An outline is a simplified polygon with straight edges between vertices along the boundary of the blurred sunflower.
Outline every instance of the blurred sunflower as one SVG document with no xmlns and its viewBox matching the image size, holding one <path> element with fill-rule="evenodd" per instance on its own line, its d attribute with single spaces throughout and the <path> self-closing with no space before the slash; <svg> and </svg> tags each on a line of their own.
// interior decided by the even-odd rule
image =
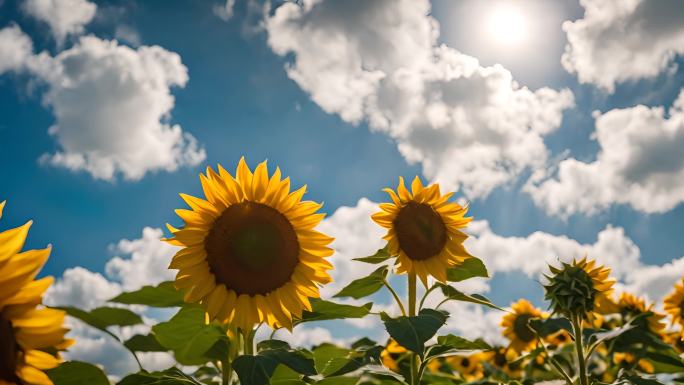
<svg viewBox="0 0 684 385">
<path fill-rule="evenodd" d="M 647 306 L 644 299 L 635 296 L 629 293 L 623 292 L 620 296 L 618 303 L 618 306 L 623 317 L 628 321 L 635 317 L 648 312 L 651 313 L 637 322 L 637 326 L 643 326 L 647 327 L 649 331 L 658 335 L 662 334 L 666 326 L 663 320 L 666 316 L 662 314 L 658 313 L 653 310 L 653 303 Z"/>
<path fill-rule="evenodd" d="M 630 367 L 635 366 L 639 370 L 645 373 L 654 373 L 654 367 L 652 363 L 645 359 L 641 359 L 637 360 L 633 353 L 629 352 L 615 352 L 613 355 L 613 361 L 616 365 L 621 366 Z"/>
<path fill-rule="evenodd" d="M 468 236 L 458 229 L 465 228 L 473 218 L 465 216 L 468 208 L 449 201 L 453 193 L 442 195 L 438 183 L 425 187 L 417 176 L 412 183 L 410 192 L 405 186 L 403 178 L 399 177 L 399 184 L 396 192 L 389 188 L 382 190 L 389 194 L 392 203 L 380 203 L 381 212 L 372 215 L 372 219 L 378 224 L 389 230 L 383 239 L 387 240 L 390 254 L 398 256 L 397 265 L 397 273 L 414 272 L 427 287 L 427 277 L 431 275 L 441 282 L 446 282 L 448 268 L 459 264 L 471 256 L 464 248 L 463 243 Z"/>
<path fill-rule="evenodd" d="M 381 353 L 380 357 L 383 365 L 392 371 L 399 373 L 400 369 L 399 365 L 404 358 L 408 357 L 407 353 L 407 349 L 397 343 L 394 339 L 390 339 L 386 347 Z"/>
<path fill-rule="evenodd" d="M 474 381 L 480 379 L 484 376 L 483 369 L 481 362 L 483 358 L 482 353 L 476 353 L 469 356 L 457 355 L 446 357 L 446 363 L 453 371 L 457 372 L 467 381 Z"/>
<path fill-rule="evenodd" d="M 489 364 L 496 369 L 501 371 L 511 377 L 518 377 L 522 374 L 522 369 L 521 365 L 517 363 L 513 363 L 520 355 L 513 349 L 505 347 L 495 347 L 494 349 L 481 353 L 481 359 Z"/>
<path fill-rule="evenodd" d="M 546 291 L 545 298 L 551 302 L 551 307 L 554 312 L 569 316 L 573 314 L 579 314 L 584 318 L 594 311 L 599 311 L 612 291 L 612 287 L 615 281 L 609 278 L 610 269 L 596 264 L 595 260 L 587 260 L 586 257 L 580 260 L 575 260 L 570 264 L 564 262 L 560 268 L 549 266 L 552 275 L 546 277 L 548 282 L 544 287 Z"/>
<path fill-rule="evenodd" d="M 206 199 L 180 194 L 192 210 L 180 209 L 175 211 L 185 223 L 182 229 L 169 228 L 173 235 L 169 242 L 183 247 L 173 258 L 169 268 L 179 270 L 175 283 L 177 288 L 186 290 L 185 300 L 190 303 L 201 302 L 211 319 L 232 323 L 247 332 L 256 324 L 264 322 L 275 328 L 281 327 L 292 328 L 292 319 L 301 317 L 303 310 L 311 310 L 309 298 L 319 298 L 319 285 L 332 282 L 328 272 L 333 266 L 325 259 L 334 253 L 327 245 L 334 239 L 314 229 L 325 216 L 317 211 L 323 205 L 310 201 L 301 201 L 307 186 L 290 193 L 290 178 L 282 179 L 279 167 L 269 178 L 266 161 L 261 162 L 252 174 L 243 158 L 239 162 L 235 178 L 219 165 L 218 173 L 210 168 L 199 176 Z"/>
<path fill-rule="evenodd" d="M 546 342 L 555 346 L 559 347 L 563 346 L 568 343 L 573 342 L 570 334 L 566 329 L 561 329 L 556 332 L 548 335 L 544 338 Z"/>
<path fill-rule="evenodd" d="M 524 299 L 519 299 L 521 300 L 511 305 L 512 313 L 505 314 L 500 325 L 504 328 L 503 334 L 510 342 L 510 346 L 518 353 L 533 349 L 537 341 L 537 335 L 528 323 L 532 319 L 538 319 L 546 317 L 541 310 L 535 307 L 528 301 Z"/>
<path fill-rule="evenodd" d="M 49 256 L 51 249 L 21 251 L 32 222 L 28 221 L 25 225 L 0 233 L 0 384 L 49 385 L 54 384 L 43 371 L 57 366 L 61 361 L 58 352 L 67 348 L 74 341 L 63 338 L 68 329 L 62 328 L 66 312 L 41 307 L 42 295 L 53 282 L 53 277 L 46 277 L 38 280 L 34 280 Z M 1 217 L 5 202 L 0 202 L 0 217 Z"/>
<path fill-rule="evenodd" d="M 668 295 L 664 300 L 664 309 L 670 316 L 672 325 L 677 324 L 684 327 L 684 277 L 681 281 L 675 284 L 673 292 Z"/>
</svg>

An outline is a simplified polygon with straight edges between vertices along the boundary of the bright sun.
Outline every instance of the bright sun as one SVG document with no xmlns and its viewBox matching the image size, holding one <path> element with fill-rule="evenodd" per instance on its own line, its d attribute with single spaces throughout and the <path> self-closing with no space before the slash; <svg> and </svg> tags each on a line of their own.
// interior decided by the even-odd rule
<svg viewBox="0 0 684 385">
<path fill-rule="evenodd" d="M 491 39 L 498 43 L 508 46 L 513 46 L 521 43 L 527 38 L 527 21 L 520 9 L 509 4 L 502 4 L 495 7 L 489 15 L 487 21 L 487 29 Z"/>
</svg>

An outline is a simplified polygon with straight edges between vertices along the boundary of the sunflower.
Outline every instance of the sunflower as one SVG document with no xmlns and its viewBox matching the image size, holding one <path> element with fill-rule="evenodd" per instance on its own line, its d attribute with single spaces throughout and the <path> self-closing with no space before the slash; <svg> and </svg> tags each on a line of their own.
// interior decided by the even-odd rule
<svg viewBox="0 0 684 385">
<path fill-rule="evenodd" d="M 492 350 L 481 353 L 481 359 L 486 362 L 494 368 L 501 371 L 511 377 L 516 377 L 520 376 L 522 369 L 520 364 L 512 362 L 521 356 L 514 350 L 510 348 L 500 346 L 492 349 Z"/>
<path fill-rule="evenodd" d="M 390 339 L 386 347 L 381 353 L 380 357 L 383 365 L 392 371 L 399 373 L 401 368 L 399 366 L 402 360 L 407 357 L 407 349 L 397 343 L 394 339 Z"/>
<path fill-rule="evenodd" d="M 49 256 L 51 249 L 21 251 L 32 222 L 28 221 L 25 225 L 0 233 L 0 384 L 49 385 L 53 383 L 43 371 L 57 366 L 61 361 L 58 352 L 69 346 L 73 341 L 63 338 L 68 329 L 63 328 L 65 312 L 40 306 L 43 294 L 53 282 L 52 276 L 34 280 Z M 0 202 L 0 216 L 1 218 L 5 202 Z"/>
<path fill-rule="evenodd" d="M 670 316 L 672 325 L 679 324 L 680 326 L 684 326 L 684 277 L 680 282 L 676 283 L 674 287 L 674 291 L 667 296 L 664 300 L 664 309 Z"/>
<path fill-rule="evenodd" d="M 483 377 L 483 369 L 481 362 L 483 358 L 482 353 L 476 353 L 468 356 L 458 355 L 450 356 L 446 358 L 446 362 L 453 370 L 457 372 L 467 381 L 472 381 L 477 380 Z"/>
<path fill-rule="evenodd" d="M 201 303 L 211 319 L 232 323 L 245 332 L 251 330 L 255 324 L 265 322 L 273 328 L 285 327 L 291 330 L 293 318 L 300 318 L 304 310 L 311 310 L 310 298 L 319 298 L 319 286 L 332 281 L 328 272 L 333 266 L 325 259 L 334 253 L 327 245 L 334 239 L 314 229 L 325 216 L 317 212 L 323 204 L 302 200 L 306 186 L 290 193 L 290 178 L 282 179 L 279 167 L 269 178 L 266 160 L 258 165 L 253 174 L 242 158 L 239 162 L 235 178 L 219 165 L 218 173 L 208 167 L 205 175 L 200 173 L 200 180 L 206 199 L 180 194 L 192 210 L 180 209 L 175 211 L 185 223 L 182 229 L 168 228 L 174 236 L 168 242 L 183 247 L 173 258 L 169 268 L 179 270 L 175 282 L 175 287 L 186 290 L 185 301 L 191 303 Z"/>
<path fill-rule="evenodd" d="M 503 335 L 509 339 L 511 348 L 520 353 L 526 351 L 531 350 L 536 345 L 537 337 L 533 329 L 529 326 L 528 322 L 532 319 L 544 318 L 545 316 L 542 311 L 536 308 L 528 301 L 524 299 L 521 299 L 512 305 L 512 313 L 505 314 L 500 325 L 504 328 Z"/>
<path fill-rule="evenodd" d="M 572 342 L 572 338 L 569 332 L 565 329 L 561 329 L 549 335 L 544 338 L 546 342 L 557 347 L 560 347 L 565 345 L 568 343 Z"/>
<path fill-rule="evenodd" d="M 653 364 L 649 361 L 645 359 L 641 359 L 637 360 L 633 353 L 629 352 L 615 352 L 613 356 L 613 361 L 616 365 L 621 366 L 631 367 L 636 365 L 639 370 L 645 373 L 654 373 L 654 368 Z"/>
<path fill-rule="evenodd" d="M 643 326 L 653 333 L 660 335 L 664 330 L 666 326 L 663 321 L 666 316 L 662 314 L 658 313 L 653 310 L 653 303 L 647 306 L 643 298 L 637 297 L 629 293 L 623 292 L 620 296 L 618 303 L 621 315 L 623 316 L 624 321 L 628 321 L 637 316 L 649 312 L 650 314 L 643 319 L 637 321 L 637 326 Z"/>
<path fill-rule="evenodd" d="M 588 260 L 586 257 L 580 260 L 573 260 L 572 264 L 564 263 L 558 268 L 549 265 L 552 275 L 546 277 L 548 282 L 544 287 L 546 292 L 545 299 L 550 300 L 553 312 L 569 316 L 579 314 L 584 318 L 591 315 L 593 311 L 601 312 L 601 306 L 606 303 L 605 298 L 611 294 L 614 280 L 609 278 L 610 269 L 602 266 L 597 266 L 595 260 Z"/>
<path fill-rule="evenodd" d="M 442 282 L 446 281 L 448 268 L 459 264 L 472 256 L 465 250 L 463 243 L 468 236 L 458 229 L 466 227 L 473 218 L 465 216 L 468 208 L 449 201 L 453 193 L 442 195 L 438 183 L 425 187 L 417 175 L 412 183 L 410 192 L 405 186 L 403 178 L 399 177 L 399 184 L 396 192 L 389 188 L 382 190 L 389 194 L 392 202 L 379 204 L 381 211 L 372 215 L 372 220 L 389 231 L 383 238 L 388 242 L 388 250 L 391 255 L 398 256 L 397 265 L 397 274 L 415 272 L 426 287 L 429 274 Z"/>
</svg>

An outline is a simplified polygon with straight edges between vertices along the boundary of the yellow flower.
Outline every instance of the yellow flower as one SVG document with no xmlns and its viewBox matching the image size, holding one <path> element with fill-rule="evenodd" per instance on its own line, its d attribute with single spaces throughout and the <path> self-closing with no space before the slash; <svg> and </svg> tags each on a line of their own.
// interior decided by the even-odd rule
<svg viewBox="0 0 684 385">
<path fill-rule="evenodd" d="M 636 359 L 633 353 L 629 352 L 615 352 L 613 356 L 613 361 L 616 365 L 620 365 L 631 366 L 635 363 Z M 654 369 L 653 365 L 647 360 L 643 359 L 639 359 L 637 363 L 637 368 L 641 371 L 645 373 L 653 373 Z"/>
<path fill-rule="evenodd" d="M 520 299 L 517 303 L 512 304 L 512 313 L 505 314 L 500 325 L 504 328 L 503 335 L 509 339 L 511 348 L 520 353 L 526 351 L 533 349 L 537 341 L 537 337 L 535 332 L 528 324 L 529 320 L 536 319 L 545 317 L 542 311 L 536 308 L 528 301 L 524 299 Z"/>
<path fill-rule="evenodd" d="M 179 270 L 175 283 L 177 288 L 186 290 L 185 302 L 203 304 L 211 319 L 232 323 L 244 331 L 250 331 L 255 324 L 265 322 L 273 328 L 284 327 L 291 329 L 293 318 L 299 318 L 304 310 L 311 310 L 309 298 L 319 298 L 319 285 L 332 282 L 328 272 L 333 266 L 325 259 L 334 253 L 327 245 L 334 239 L 314 229 L 325 216 L 317 211 L 323 205 L 310 201 L 301 201 L 307 186 L 290 193 L 290 178 L 282 179 L 279 167 L 269 178 L 266 161 L 261 162 L 252 174 L 243 158 L 239 162 L 235 178 L 219 165 L 218 173 L 210 168 L 199 176 L 206 199 L 180 194 L 192 210 L 180 209 L 175 211 L 185 223 L 182 229 L 169 228 L 173 235 L 169 242 L 183 247 L 173 258 L 169 268 Z"/>
<path fill-rule="evenodd" d="M 574 260 L 571 264 L 563 263 L 559 269 L 549 265 L 552 275 L 547 277 L 548 283 L 544 286 L 546 291 L 545 298 L 551 301 L 551 307 L 554 312 L 569 316 L 573 314 L 580 314 L 583 318 L 588 317 L 592 311 L 601 312 L 602 308 L 606 303 L 605 298 L 609 296 L 612 291 L 612 287 L 615 282 L 613 279 L 609 279 L 610 269 L 596 264 L 595 260 L 588 260 L 586 257 L 580 260 Z"/>
<path fill-rule="evenodd" d="M 564 345 L 573 341 L 568 331 L 564 329 L 560 329 L 560 330 L 545 337 L 545 341 L 550 344 L 554 345 L 558 347 L 564 346 Z"/>
<path fill-rule="evenodd" d="M 73 341 L 63 338 L 68 329 L 62 328 L 66 312 L 41 307 L 42 295 L 53 282 L 52 276 L 34 280 L 49 256 L 51 249 L 21 251 L 32 222 L 0 233 L 0 384 L 51 385 L 51 381 L 43 370 L 55 368 L 61 361 L 57 352 L 69 346 Z M 5 202 L 0 202 L 0 217 L 1 217 Z"/>
<path fill-rule="evenodd" d="M 406 357 L 407 349 L 398 344 L 394 339 L 390 339 L 386 347 L 381 353 L 380 357 L 382 362 L 384 366 L 393 371 L 399 373 L 399 364 L 404 357 Z"/>
<path fill-rule="evenodd" d="M 399 184 L 396 192 L 389 188 L 382 190 L 389 194 L 392 202 L 380 204 L 381 211 L 372 216 L 373 220 L 389 232 L 382 238 L 387 240 L 390 254 L 398 256 L 397 265 L 397 273 L 414 272 L 427 287 L 427 277 L 431 275 L 441 282 L 446 282 L 448 268 L 458 265 L 471 256 L 464 248 L 463 243 L 468 236 L 458 229 L 466 227 L 473 218 L 465 216 L 468 208 L 449 201 L 453 193 L 441 195 L 439 185 L 435 184 L 425 187 L 417 176 L 412 183 L 410 192 L 405 186 L 403 178 L 399 177 Z"/>
<path fill-rule="evenodd" d="M 516 377 L 520 376 L 522 369 L 519 364 L 512 364 L 512 361 L 516 360 L 520 355 L 515 350 L 504 347 L 497 347 L 492 350 L 481 353 L 482 360 L 486 361 L 494 367 L 500 370 L 510 377 Z"/>
<path fill-rule="evenodd" d="M 473 381 L 483 377 L 483 369 L 481 362 L 483 358 L 482 353 L 476 353 L 469 356 L 456 355 L 447 357 L 446 362 L 453 370 L 457 372 L 467 381 Z"/>
<path fill-rule="evenodd" d="M 634 317 L 647 312 L 651 312 L 651 314 L 646 317 L 645 322 L 636 321 L 638 325 L 642 324 L 648 328 L 652 332 L 659 335 L 663 332 L 666 326 L 663 320 L 666 316 L 662 314 L 658 313 L 653 310 L 653 303 L 647 306 L 643 298 L 637 297 L 629 293 L 622 292 L 618 302 L 618 306 L 623 317 L 626 317 L 625 322 Z"/>
<path fill-rule="evenodd" d="M 664 302 L 664 310 L 670 315 L 672 324 L 679 324 L 680 326 L 684 326 L 684 278 L 675 285 L 672 293 L 665 297 Z"/>
</svg>

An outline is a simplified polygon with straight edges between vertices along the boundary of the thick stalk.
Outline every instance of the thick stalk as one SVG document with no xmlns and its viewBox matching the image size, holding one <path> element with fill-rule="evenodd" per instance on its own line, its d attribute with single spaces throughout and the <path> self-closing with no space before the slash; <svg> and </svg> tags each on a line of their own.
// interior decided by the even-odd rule
<svg viewBox="0 0 684 385">
<path fill-rule="evenodd" d="M 221 367 L 222 373 L 222 385 L 230 385 L 231 383 L 233 370 L 232 369 L 232 365 L 230 357 L 222 361 Z"/>
<path fill-rule="evenodd" d="M 244 351 L 245 355 L 254 355 L 254 343 L 255 331 L 253 330 L 249 330 L 251 331 L 244 332 Z"/>
<path fill-rule="evenodd" d="M 583 334 L 580 315 L 576 313 L 571 316 L 572 320 L 573 329 L 575 336 L 575 344 L 578 362 L 579 370 L 579 375 L 580 385 L 589 385 L 586 367 L 586 363 L 584 355 L 583 340 Z"/>
<path fill-rule="evenodd" d="M 408 273 L 408 308 L 409 316 L 415 316 L 416 314 L 417 281 L 416 272 L 412 271 Z M 410 381 L 411 385 L 418 385 L 420 382 L 420 376 L 418 368 L 420 363 L 418 361 L 419 357 L 415 353 L 411 353 L 410 358 L 410 374 L 411 376 Z"/>
</svg>

